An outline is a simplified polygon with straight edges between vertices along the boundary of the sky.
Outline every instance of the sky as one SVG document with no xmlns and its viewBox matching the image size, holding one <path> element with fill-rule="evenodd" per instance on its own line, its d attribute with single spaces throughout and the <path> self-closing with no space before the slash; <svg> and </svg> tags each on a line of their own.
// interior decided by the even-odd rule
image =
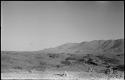
<svg viewBox="0 0 125 80">
<path fill-rule="evenodd" d="M 41 50 L 47 48 L 55 47 L 66 43 L 77 43 L 85 41 L 99 40 L 103 40 L 114 39 L 124 38 L 124 2 L 120 1 L 2 1 L 1 4 L 1 50 L 10 51 L 30 51 Z"/>
</svg>

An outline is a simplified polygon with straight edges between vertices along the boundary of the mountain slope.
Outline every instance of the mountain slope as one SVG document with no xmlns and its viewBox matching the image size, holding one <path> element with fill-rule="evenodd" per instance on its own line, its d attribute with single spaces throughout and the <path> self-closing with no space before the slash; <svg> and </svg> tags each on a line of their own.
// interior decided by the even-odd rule
<svg viewBox="0 0 125 80">
<path fill-rule="evenodd" d="M 108 53 L 106 52 L 111 53 L 115 53 L 113 54 L 118 53 L 123 53 L 124 51 L 124 39 L 119 39 L 115 40 L 96 40 L 88 42 L 74 43 L 70 43 L 59 46 L 55 48 L 51 48 L 43 50 L 42 51 L 42 52 L 46 52 L 50 53 L 48 52 L 53 53 L 70 53 L 74 54 L 72 53 L 77 54 L 86 54 L 101 53 Z"/>
</svg>

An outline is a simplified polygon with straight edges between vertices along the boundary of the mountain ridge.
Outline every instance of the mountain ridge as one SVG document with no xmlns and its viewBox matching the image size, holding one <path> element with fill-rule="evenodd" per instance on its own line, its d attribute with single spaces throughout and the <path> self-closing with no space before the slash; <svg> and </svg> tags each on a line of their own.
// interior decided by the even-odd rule
<svg viewBox="0 0 125 80">
<path fill-rule="evenodd" d="M 123 50 L 124 46 L 124 39 L 117 39 L 113 40 L 95 40 L 87 42 L 73 43 L 69 43 L 58 46 L 54 48 L 50 48 L 42 50 L 40 51 L 42 52 L 46 53 L 44 52 L 51 53 L 49 52 L 54 53 L 71 53 L 77 54 L 81 53 L 79 54 L 83 53 L 81 54 L 91 53 L 91 51 L 94 52 L 92 51 L 97 52 L 113 52 L 111 53 L 116 52 L 124 52 L 124 48 Z"/>
<path fill-rule="evenodd" d="M 124 38 L 119 38 L 121 39 L 113 39 L 103 40 L 99 40 L 85 41 L 78 43 L 73 43 L 69 42 L 71 43 L 67 43 L 57 46 L 58 47 L 46 48 L 41 50 L 29 51 L 0 51 L 3 52 L 46 52 L 50 51 L 50 52 L 56 52 L 57 51 L 57 53 L 58 51 L 57 50 L 61 50 L 59 49 L 64 50 L 68 51 L 65 49 L 74 49 L 80 47 L 84 50 L 85 49 L 89 49 L 87 50 L 91 49 L 90 50 L 95 48 L 91 48 L 94 46 L 95 47 L 96 45 L 96 50 L 98 48 L 99 50 L 100 47 L 97 45 L 101 45 L 101 50 L 102 49 L 105 48 L 103 49 L 111 48 L 112 45 L 112 49 L 113 48 L 117 47 L 116 48 L 120 45 L 121 47 L 119 48 L 124 48 Z M 56 50 L 55 51 L 53 50 Z"/>
</svg>

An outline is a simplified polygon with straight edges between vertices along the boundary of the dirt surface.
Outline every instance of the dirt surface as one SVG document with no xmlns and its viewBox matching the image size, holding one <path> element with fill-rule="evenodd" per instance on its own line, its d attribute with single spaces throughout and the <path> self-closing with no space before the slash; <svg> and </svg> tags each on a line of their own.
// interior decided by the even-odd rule
<svg viewBox="0 0 125 80">
<path fill-rule="evenodd" d="M 11 73 L 13 72 L 9 73 L 1 73 L 1 79 L 36 79 L 34 80 L 39 79 L 48 79 L 53 80 L 51 79 L 58 80 L 107 80 L 108 77 L 103 75 L 104 74 L 97 75 L 99 74 L 94 73 L 80 72 L 68 72 L 64 71 L 66 72 L 59 71 L 61 72 L 57 71 L 58 72 L 54 71 L 47 71 L 43 72 L 39 72 L 33 73 L 23 72 L 17 73 L 15 72 Z M 122 79 L 114 78 L 110 78 L 110 80 L 125 80 L 121 78 Z"/>
</svg>

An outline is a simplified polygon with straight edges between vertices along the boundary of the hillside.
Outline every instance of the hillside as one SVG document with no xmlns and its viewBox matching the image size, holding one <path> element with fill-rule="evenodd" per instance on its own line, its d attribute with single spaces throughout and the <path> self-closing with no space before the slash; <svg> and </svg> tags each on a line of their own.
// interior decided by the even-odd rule
<svg viewBox="0 0 125 80">
<path fill-rule="evenodd" d="M 102 74 L 100 73 L 107 75 L 107 73 L 105 73 L 106 69 L 111 68 L 116 72 L 112 73 L 112 76 L 116 76 L 116 74 L 120 74 L 117 76 L 121 76 L 124 71 L 124 39 L 118 39 L 116 40 L 96 40 L 88 42 L 74 43 L 70 43 L 59 46 L 55 48 L 47 49 L 39 51 L 30 52 L 26 52 L 8 51 L 1 51 L 1 71 L 2 73 L 15 72 L 26 71 L 30 72 L 35 71 L 57 71 L 64 71 L 64 70 L 76 72 L 82 71 L 83 72 L 89 72 L 93 67 L 93 71 L 98 74 Z"/>
<path fill-rule="evenodd" d="M 124 51 L 124 39 L 118 39 L 116 40 L 96 40 L 88 42 L 74 43 L 69 43 L 59 46 L 55 48 L 51 48 L 43 50 L 41 51 L 44 52 L 48 52 L 49 54 L 49 52 L 53 53 L 51 52 L 56 53 L 69 53 L 74 54 L 72 53 L 77 54 L 93 54 L 93 52 L 98 53 L 108 53 L 106 52 L 111 53 L 115 53 L 113 54 L 117 53 L 115 54 L 119 53 L 123 53 Z"/>
</svg>

